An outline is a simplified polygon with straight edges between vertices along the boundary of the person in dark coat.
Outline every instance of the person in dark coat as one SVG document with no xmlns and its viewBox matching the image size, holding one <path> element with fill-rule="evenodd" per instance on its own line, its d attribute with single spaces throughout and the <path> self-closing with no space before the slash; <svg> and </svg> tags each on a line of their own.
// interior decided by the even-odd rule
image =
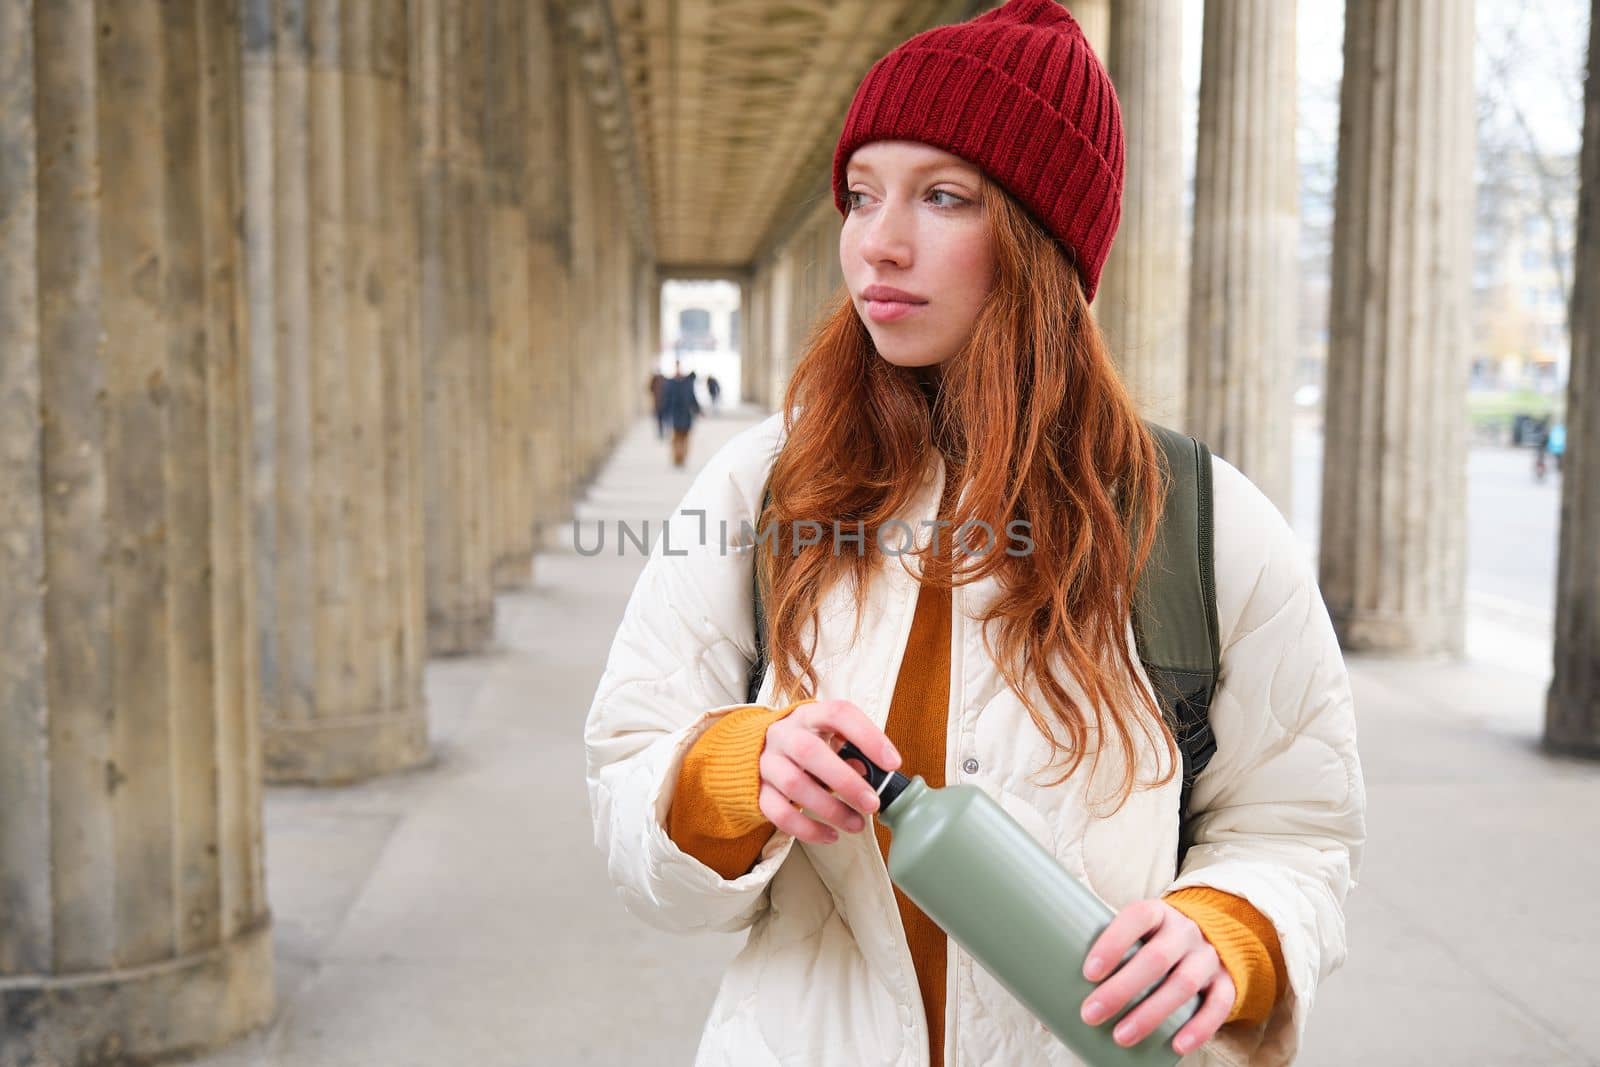
<svg viewBox="0 0 1600 1067">
<path fill-rule="evenodd" d="M 658 433 L 658 440 L 666 438 L 666 410 L 665 401 L 668 378 L 658 370 L 652 374 L 649 386 Z"/>
<path fill-rule="evenodd" d="M 675 376 L 667 380 L 664 395 L 665 416 L 671 423 L 672 430 L 671 453 L 674 467 L 683 467 L 686 461 L 690 431 L 696 416 L 702 413 L 696 394 L 694 373 L 684 374 L 681 361 L 674 364 Z"/>
<path fill-rule="evenodd" d="M 706 386 L 710 401 L 710 408 L 713 415 L 717 413 L 719 406 L 719 400 L 721 388 L 720 384 L 715 376 L 708 376 L 706 382 Z"/>
</svg>

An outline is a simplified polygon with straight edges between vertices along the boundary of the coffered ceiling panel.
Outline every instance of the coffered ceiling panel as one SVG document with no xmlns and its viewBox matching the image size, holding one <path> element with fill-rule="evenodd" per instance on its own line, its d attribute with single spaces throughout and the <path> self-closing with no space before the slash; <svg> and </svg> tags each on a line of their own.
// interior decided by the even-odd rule
<svg viewBox="0 0 1600 1067">
<path fill-rule="evenodd" d="M 828 196 L 830 156 L 853 92 L 871 63 L 896 43 L 932 25 L 960 20 L 986 5 L 965 0 L 588 0 L 614 41 L 603 55 L 616 68 L 610 85 L 620 84 L 626 114 L 611 124 L 632 134 L 627 156 L 648 207 L 648 227 L 658 262 L 668 270 L 740 271 L 779 233 Z"/>
</svg>

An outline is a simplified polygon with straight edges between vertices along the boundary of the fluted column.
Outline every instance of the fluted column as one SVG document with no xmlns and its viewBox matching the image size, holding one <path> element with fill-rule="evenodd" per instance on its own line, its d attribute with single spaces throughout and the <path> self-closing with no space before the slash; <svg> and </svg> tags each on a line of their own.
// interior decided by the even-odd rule
<svg viewBox="0 0 1600 1067">
<path fill-rule="evenodd" d="M 531 292 L 527 213 L 528 117 L 525 24 L 531 13 L 523 0 L 491 0 L 491 28 L 487 36 L 489 238 L 492 384 L 490 397 L 492 438 L 492 497 L 494 528 L 494 584 L 497 589 L 519 589 L 531 583 L 533 561 L 531 382 Z"/>
<path fill-rule="evenodd" d="M 1093 51 L 1104 60 L 1109 51 L 1112 0 L 1065 0 L 1065 5 L 1081 27 L 1085 37 Z"/>
<path fill-rule="evenodd" d="M 1185 404 L 1183 233 L 1183 168 L 1181 56 L 1182 0 L 1117 0 L 1112 6 L 1108 67 L 1117 91 L 1126 139 L 1126 172 L 1121 221 L 1094 302 L 1095 313 L 1125 380 L 1145 417 L 1180 428 Z"/>
<path fill-rule="evenodd" d="M 574 363 L 570 340 L 571 223 L 568 127 L 569 56 L 562 46 L 560 24 L 551 4 L 530 6 L 524 26 L 526 93 L 526 158 L 525 185 L 530 317 L 531 401 L 534 520 L 541 531 L 565 519 L 571 507 L 572 408 L 570 380 Z"/>
<path fill-rule="evenodd" d="M 392 57 L 397 32 L 403 57 L 404 20 L 392 8 L 318 0 L 305 4 L 248 0 L 263 33 L 247 35 L 249 137 L 245 155 L 256 424 L 254 523 L 258 537 L 265 772 L 270 781 L 327 784 L 355 781 L 418 763 L 428 753 L 419 629 L 412 590 L 420 579 L 413 557 L 416 468 L 395 438 L 414 437 L 417 424 L 400 402 L 409 350 L 393 322 L 412 313 L 391 273 L 390 234 L 409 218 L 385 183 L 391 161 L 383 159 L 384 96 L 405 73 Z"/>
<path fill-rule="evenodd" d="M 661 325 L 663 279 L 653 264 L 646 263 L 643 353 L 644 376 L 647 381 L 651 371 L 656 369 L 664 343 Z M 739 344 L 742 355 L 744 329 L 741 325 L 740 336 L 734 339 L 734 344 Z M 745 285 L 741 283 L 741 301 L 743 306 Z M 649 409 L 651 401 L 646 395 L 643 403 Z M 645 395 L 642 387 L 639 395 Z"/>
<path fill-rule="evenodd" d="M 572 311 L 574 371 L 574 406 L 578 415 L 572 426 L 575 442 L 575 479 L 578 486 L 588 484 L 598 458 L 602 411 L 603 345 L 597 311 L 599 296 L 597 290 L 596 149 L 592 126 L 592 112 L 583 88 L 574 78 L 569 95 L 570 178 L 571 188 Z"/>
<path fill-rule="evenodd" d="M 251 437 L 239 239 L 240 24 L 236 4 L 221 0 L 153 5 L 2 2 L 0 6 L 0 397 L 7 415 L 0 422 L 0 628 L 0 886 L 0 1064 L 78 1064 L 145 1060 L 216 1045 L 266 1021 L 274 1006 L 270 925 L 262 868 L 253 570 L 246 487 Z"/>
<path fill-rule="evenodd" d="M 1568 389 L 1567 422 L 1568 446 L 1564 456 L 1553 675 L 1546 711 L 1544 745 L 1554 751 L 1600 757 L 1600 490 L 1600 314 L 1600 306 L 1592 299 L 1577 299 L 1573 307 L 1573 347 Z M 1600 289 L 1600 3 L 1592 3 L 1581 162 L 1579 222 L 1576 256 L 1575 293 L 1591 294 Z"/>
<path fill-rule="evenodd" d="M 767 406 L 775 408 L 785 392 L 793 363 L 791 315 L 792 299 L 792 258 L 785 252 L 779 252 L 769 271 L 768 299 L 766 303 L 768 311 L 768 341 L 771 357 L 767 365 Z"/>
<path fill-rule="evenodd" d="M 1460 653 L 1464 642 L 1466 409 L 1464 360 L 1468 349 L 1474 137 L 1472 6 L 1450 0 L 1351 0 L 1347 3 L 1338 177 L 1335 208 L 1321 532 L 1321 588 L 1345 648 L 1403 653 Z"/>
<path fill-rule="evenodd" d="M 1187 429 L 1250 477 L 1286 514 L 1291 510 L 1291 374 L 1295 343 L 1297 204 L 1295 158 L 1295 6 L 1278 0 L 1207 0 L 1204 16 L 1187 349 Z"/>
<path fill-rule="evenodd" d="M 492 538 L 489 478 L 490 365 L 485 161 L 484 6 L 482 0 L 417 0 L 417 98 L 420 146 L 420 292 L 424 427 L 423 431 L 424 499 L 429 649 L 436 655 L 462 654 L 486 648 L 493 636 Z"/>
<path fill-rule="evenodd" d="M 745 384 L 743 399 L 764 407 L 770 404 L 769 382 L 771 377 L 773 358 L 771 315 L 772 270 L 769 262 L 757 266 L 750 288 L 749 314 L 746 329 L 754 354 L 747 366 L 750 375 Z"/>
<path fill-rule="evenodd" d="M 375 83 L 375 181 L 373 226 L 377 226 L 379 327 L 378 352 L 381 363 L 381 439 L 388 569 L 387 588 L 391 618 L 397 706 L 408 700 L 416 706 L 419 723 L 426 714 L 422 675 L 429 654 L 426 621 L 422 372 L 419 353 L 418 246 L 418 176 L 412 78 L 411 0 L 371 0 Z"/>
</svg>

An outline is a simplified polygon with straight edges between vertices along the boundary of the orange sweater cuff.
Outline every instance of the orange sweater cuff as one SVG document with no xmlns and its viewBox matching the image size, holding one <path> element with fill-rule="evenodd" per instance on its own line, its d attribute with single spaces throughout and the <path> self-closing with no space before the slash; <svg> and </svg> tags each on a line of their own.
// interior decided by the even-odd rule
<svg viewBox="0 0 1600 1067">
<path fill-rule="evenodd" d="M 1165 895 L 1164 901 L 1194 921 L 1217 952 L 1236 989 L 1235 1003 L 1225 1022 L 1261 1023 L 1267 1019 L 1286 986 L 1286 969 L 1276 931 L 1271 922 L 1243 898 L 1210 887 L 1193 886 Z"/>
<path fill-rule="evenodd" d="M 696 740 L 686 755 L 679 774 L 667 821 L 668 834 L 678 847 L 729 880 L 744 875 L 759 858 L 760 852 L 775 828 L 759 809 L 760 774 L 758 765 L 769 727 L 809 700 L 799 700 L 780 710 L 753 704 L 728 712 Z"/>
</svg>

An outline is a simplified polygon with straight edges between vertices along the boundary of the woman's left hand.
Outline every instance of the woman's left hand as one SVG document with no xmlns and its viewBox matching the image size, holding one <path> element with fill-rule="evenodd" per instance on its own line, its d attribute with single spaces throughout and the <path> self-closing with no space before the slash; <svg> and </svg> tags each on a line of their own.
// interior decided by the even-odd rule
<svg viewBox="0 0 1600 1067">
<path fill-rule="evenodd" d="M 1120 1022 L 1112 1035 L 1119 1045 L 1129 1048 L 1145 1038 L 1195 994 L 1204 991 L 1199 1011 L 1176 1033 L 1172 1050 L 1185 1055 L 1210 1039 L 1230 1015 L 1237 991 L 1215 950 L 1192 920 L 1160 899 L 1136 901 L 1122 909 L 1090 948 L 1083 974 L 1087 980 L 1099 982 L 1141 937 L 1147 942 L 1113 977 L 1100 983 L 1084 1004 L 1081 1017 L 1092 1026 L 1118 1014 L 1131 999 L 1164 977 L 1165 981 Z"/>
</svg>

